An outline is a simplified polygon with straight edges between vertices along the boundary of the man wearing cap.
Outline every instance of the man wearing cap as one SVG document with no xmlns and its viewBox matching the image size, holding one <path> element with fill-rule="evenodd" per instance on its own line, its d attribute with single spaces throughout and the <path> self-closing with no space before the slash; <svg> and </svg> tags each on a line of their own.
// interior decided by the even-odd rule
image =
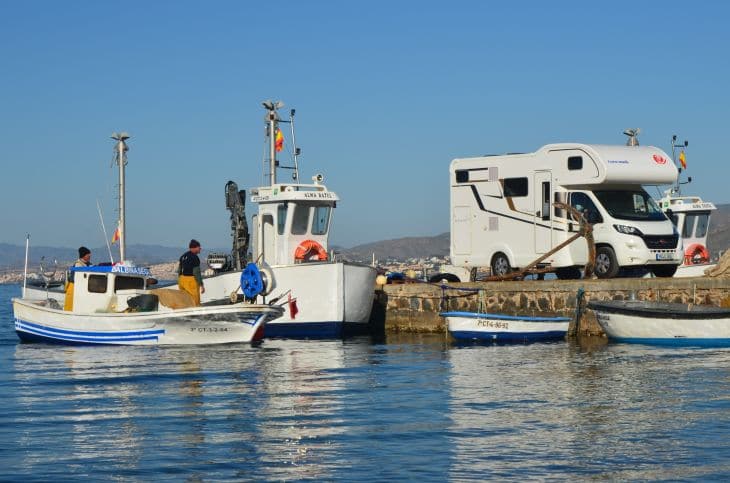
<svg viewBox="0 0 730 483">
<path fill-rule="evenodd" d="M 189 250 L 182 255 L 179 260 L 178 273 L 178 285 L 180 289 L 188 293 L 192 296 L 195 306 L 200 306 L 200 295 L 205 292 L 200 267 L 200 260 L 198 255 L 201 251 L 201 245 L 197 240 L 192 239 L 189 244 Z"/>
<path fill-rule="evenodd" d="M 69 311 L 73 310 L 73 298 L 74 294 L 73 271 L 68 271 L 69 275 L 67 279 L 64 302 L 64 310 Z M 78 249 L 79 257 L 74 264 L 73 267 L 86 267 L 91 265 L 91 252 L 86 246 L 82 246 Z"/>
</svg>

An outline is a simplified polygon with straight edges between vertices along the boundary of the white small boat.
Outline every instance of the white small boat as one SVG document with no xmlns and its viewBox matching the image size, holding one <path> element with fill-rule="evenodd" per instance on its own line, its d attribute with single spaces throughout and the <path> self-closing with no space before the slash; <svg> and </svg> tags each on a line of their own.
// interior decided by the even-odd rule
<svg viewBox="0 0 730 483">
<path fill-rule="evenodd" d="M 268 293 L 265 279 L 254 264 L 249 264 L 240 276 L 239 281 L 245 295 L 243 303 L 234 297 L 195 307 L 191 296 L 183 291 L 167 289 L 150 290 L 156 282 L 147 268 L 137 267 L 125 261 L 124 178 L 128 134 L 113 135 L 117 142 L 117 162 L 120 168 L 120 211 L 119 230 L 121 263 L 96 266 L 72 267 L 73 292 L 69 310 L 64 310 L 56 299 L 27 294 L 27 275 L 29 238 L 26 242 L 26 275 L 23 288 L 23 297 L 12 299 L 16 334 L 24 341 L 39 341 L 67 344 L 109 344 L 132 345 L 168 344 L 211 344 L 249 342 L 263 338 L 265 323 L 282 315 L 283 307 L 248 302 Z"/>
<path fill-rule="evenodd" d="M 448 331 L 456 340 L 481 340 L 499 342 L 529 342 L 561 339 L 565 337 L 571 319 L 566 317 L 544 317 L 496 314 L 473 312 L 452 311 L 440 313 L 441 316 L 446 318 Z"/>
<path fill-rule="evenodd" d="M 706 305 L 699 305 L 646 301 L 606 301 L 604 302 L 589 302 L 588 307 L 595 311 L 598 322 L 609 338 L 622 342 L 652 344 L 688 345 L 721 346 L 730 345 L 730 309 Z"/>
<path fill-rule="evenodd" d="M 223 305 L 192 306 L 184 303 L 185 297 L 178 292 L 167 289 L 150 290 L 146 283 L 150 278 L 149 271 L 145 268 L 117 265 L 74 268 L 74 309 L 66 311 L 51 299 L 45 300 L 18 298 L 13 299 L 15 330 L 21 341 L 37 341 L 68 344 L 119 344 L 123 345 L 176 344 L 209 344 L 251 342 L 263 338 L 265 322 L 283 314 L 282 307 L 242 302 Z"/>
</svg>

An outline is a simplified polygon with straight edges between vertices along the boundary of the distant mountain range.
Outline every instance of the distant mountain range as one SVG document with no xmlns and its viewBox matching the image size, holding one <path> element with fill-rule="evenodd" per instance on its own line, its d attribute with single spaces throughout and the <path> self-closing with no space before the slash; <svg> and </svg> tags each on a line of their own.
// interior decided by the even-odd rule
<svg viewBox="0 0 730 483">
<path fill-rule="evenodd" d="M 434 236 L 410 237 L 386 240 L 359 245 L 348 249 L 333 247 L 344 259 L 366 262 L 370 262 L 374 253 L 377 260 L 384 262 L 389 259 L 394 260 L 406 260 L 410 258 L 420 258 L 441 257 L 449 255 L 450 236 L 448 232 Z M 708 244 L 713 255 L 730 248 L 730 204 L 718 205 L 718 209 L 712 215 Z M 138 264 L 153 264 L 176 261 L 183 251 L 180 247 L 170 247 L 138 244 L 128 246 L 127 250 L 130 258 Z M 77 249 L 40 246 L 32 246 L 31 251 L 31 265 L 37 266 L 41 256 L 52 262 L 55 258 L 61 264 L 71 262 L 77 258 Z M 0 269 L 22 268 L 24 261 L 24 246 L 0 243 Z M 107 261 L 107 248 L 91 248 L 94 261 Z M 227 248 L 213 251 L 228 252 Z"/>
</svg>

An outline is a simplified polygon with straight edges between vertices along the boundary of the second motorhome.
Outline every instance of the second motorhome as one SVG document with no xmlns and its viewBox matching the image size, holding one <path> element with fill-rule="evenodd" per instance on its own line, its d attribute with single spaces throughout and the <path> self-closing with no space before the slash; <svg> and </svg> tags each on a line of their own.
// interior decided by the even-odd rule
<svg viewBox="0 0 730 483">
<path fill-rule="evenodd" d="M 650 146 L 593 145 L 565 143 L 547 145 L 533 153 L 454 159 L 450 166 L 451 258 L 455 275 L 464 282 L 477 267 L 490 267 L 493 275 L 502 275 L 529 264 L 575 234 L 580 226 L 566 211 L 555 207 L 553 202 L 563 202 L 575 207 L 593 225 L 597 251 L 595 273 L 599 278 L 615 277 L 622 267 L 645 267 L 661 278 L 672 276 L 682 260 L 678 248 L 678 235 L 671 222 L 644 189 L 644 185 L 667 185 L 675 182 L 678 172 L 671 158 L 661 149 Z M 545 259 L 543 264 L 554 268 L 559 278 L 577 278 L 588 257 L 587 242 L 579 239 Z"/>
</svg>

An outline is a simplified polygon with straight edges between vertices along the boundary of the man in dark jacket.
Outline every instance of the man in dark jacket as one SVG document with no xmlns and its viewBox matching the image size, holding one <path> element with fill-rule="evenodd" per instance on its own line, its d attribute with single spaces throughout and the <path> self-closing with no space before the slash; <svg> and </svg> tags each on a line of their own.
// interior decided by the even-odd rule
<svg viewBox="0 0 730 483">
<path fill-rule="evenodd" d="M 200 295 L 205 292 L 200 267 L 200 260 L 198 256 L 201 251 L 201 245 L 197 240 L 192 239 L 189 244 L 189 250 L 182 255 L 179 260 L 178 273 L 178 285 L 180 289 L 190 294 L 192 297 L 196 306 L 200 306 Z"/>
</svg>

